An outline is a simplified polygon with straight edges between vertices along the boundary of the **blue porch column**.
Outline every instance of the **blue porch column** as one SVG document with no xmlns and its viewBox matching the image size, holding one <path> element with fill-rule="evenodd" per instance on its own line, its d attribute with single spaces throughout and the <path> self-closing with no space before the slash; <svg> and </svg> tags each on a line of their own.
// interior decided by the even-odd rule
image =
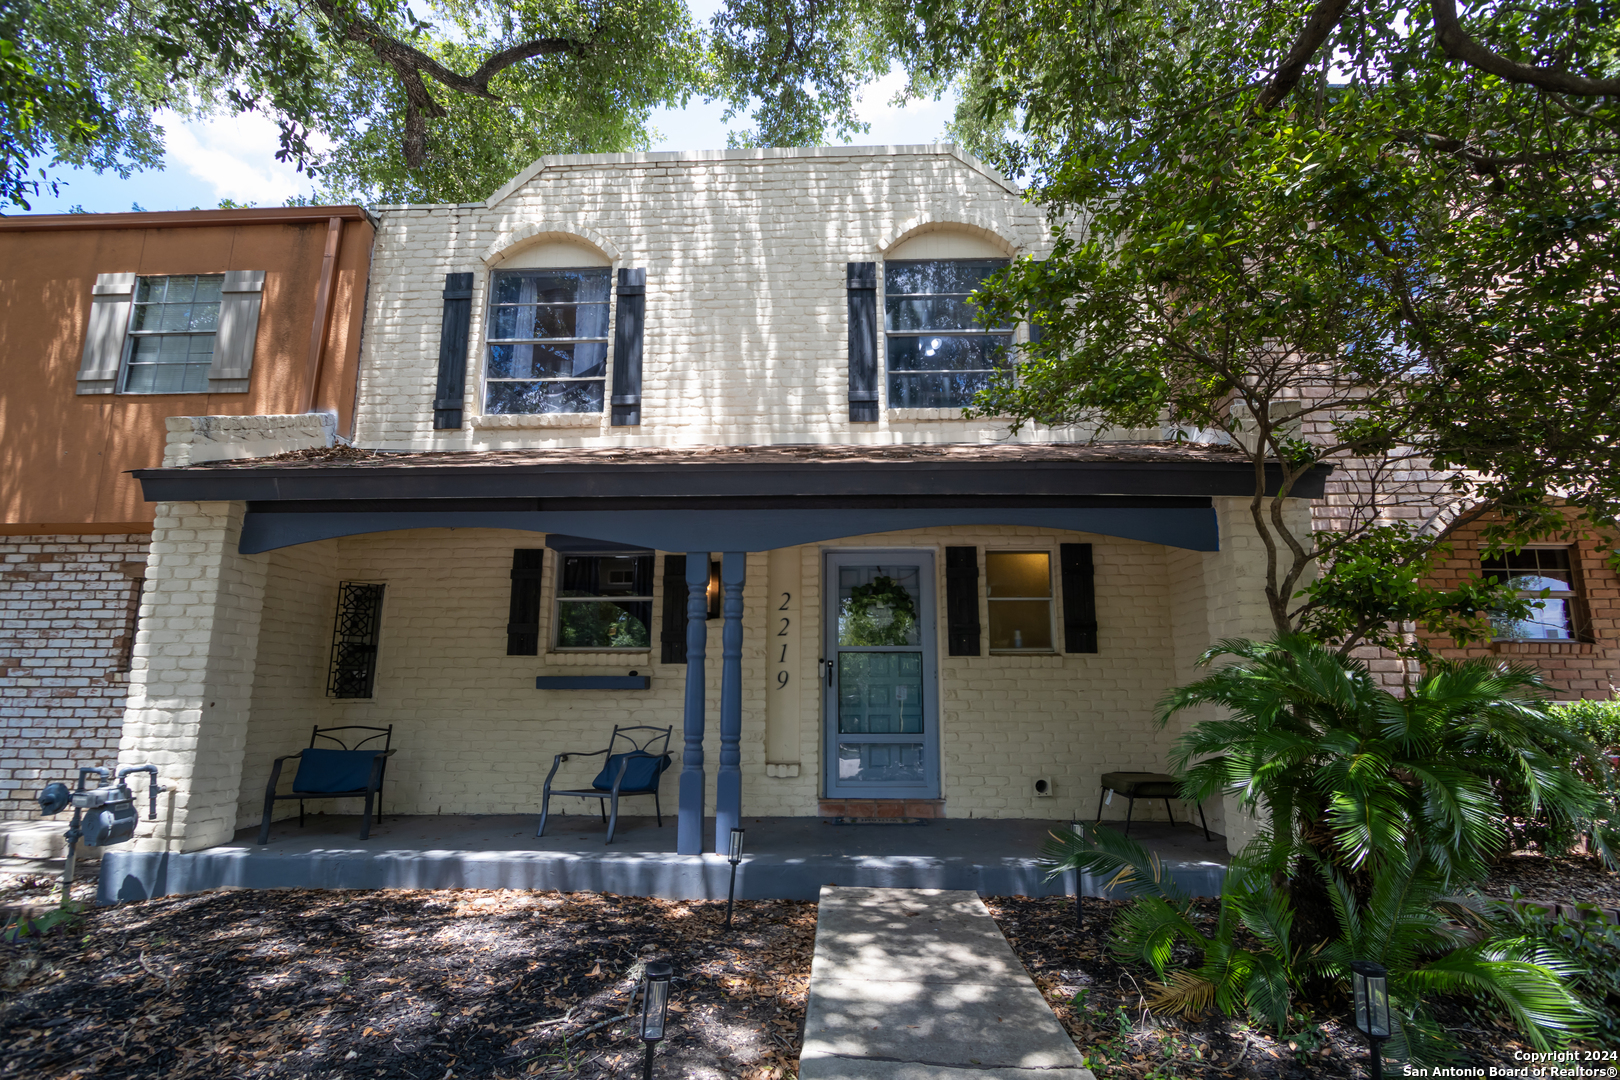
<svg viewBox="0 0 1620 1080">
<path fill-rule="evenodd" d="M 704 740 L 706 696 L 705 661 L 708 604 L 706 594 L 709 577 L 710 553 L 706 552 L 687 552 L 685 577 L 688 591 L 686 678 L 684 710 L 682 766 L 680 777 L 677 829 L 677 852 L 684 855 L 697 855 L 703 852 L 702 830 L 705 814 Z"/>
<path fill-rule="evenodd" d="M 746 579 L 746 552 L 725 552 L 722 558 L 721 581 L 723 592 L 722 678 L 720 705 L 720 733 L 721 743 L 717 787 L 715 852 L 728 851 L 730 830 L 740 825 L 740 747 L 742 682 L 741 667 L 744 603 L 742 593 Z"/>
</svg>

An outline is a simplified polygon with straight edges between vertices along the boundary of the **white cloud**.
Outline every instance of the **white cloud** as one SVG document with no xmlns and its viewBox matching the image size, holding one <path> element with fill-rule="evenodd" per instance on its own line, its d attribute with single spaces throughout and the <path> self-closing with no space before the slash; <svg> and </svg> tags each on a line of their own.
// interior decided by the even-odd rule
<svg viewBox="0 0 1620 1080">
<path fill-rule="evenodd" d="M 180 167 L 213 189 L 216 198 L 268 206 L 280 205 L 293 195 L 310 195 L 314 187 L 306 174 L 297 172 L 292 164 L 275 160 L 279 139 L 275 122 L 258 114 L 215 117 L 193 122 L 171 112 L 163 112 L 157 119 L 165 128 L 168 168 Z"/>
<path fill-rule="evenodd" d="M 906 86 L 907 79 L 904 71 L 892 69 L 887 74 L 862 87 L 856 109 L 858 117 L 872 127 L 867 135 L 857 137 L 857 141 L 874 144 L 906 144 L 938 141 L 944 138 L 944 126 L 953 118 L 957 97 L 952 91 L 937 101 L 925 98 L 913 99 L 897 106 L 892 101 Z"/>
</svg>

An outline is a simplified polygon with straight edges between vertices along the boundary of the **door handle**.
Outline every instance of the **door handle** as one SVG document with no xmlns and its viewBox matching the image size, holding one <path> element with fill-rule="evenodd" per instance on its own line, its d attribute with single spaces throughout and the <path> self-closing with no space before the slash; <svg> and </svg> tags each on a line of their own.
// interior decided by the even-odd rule
<svg viewBox="0 0 1620 1080">
<path fill-rule="evenodd" d="M 833 669 L 832 662 L 824 658 L 818 660 L 818 664 L 820 665 L 825 676 L 827 685 L 831 687 L 833 683 L 832 675 Z"/>
</svg>

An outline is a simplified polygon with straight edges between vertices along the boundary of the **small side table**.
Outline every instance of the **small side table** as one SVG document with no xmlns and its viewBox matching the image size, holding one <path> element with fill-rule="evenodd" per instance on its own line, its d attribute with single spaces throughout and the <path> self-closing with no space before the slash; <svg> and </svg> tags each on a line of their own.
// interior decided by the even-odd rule
<svg viewBox="0 0 1620 1080">
<path fill-rule="evenodd" d="M 1170 804 L 1170 798 L 1178 798 L 1179 784 L 1175 777 L 1165 774 L 1138 772 L 1110 772 L 1103 774 L 1101 781 L 1102 791 L 1099 796 L 1097 819 L 1100 823 L 1104 799 L 1107 791 L 1117 792 L 1129 800 L 1125 830 L 1128 837 L 1136 798 L 1164 799 L 1171 824 L 1175 823 Z M 1212 840 L 1201 804 L 1198 804 L 1199 815 L 1207 841 Z"/>
</svg>

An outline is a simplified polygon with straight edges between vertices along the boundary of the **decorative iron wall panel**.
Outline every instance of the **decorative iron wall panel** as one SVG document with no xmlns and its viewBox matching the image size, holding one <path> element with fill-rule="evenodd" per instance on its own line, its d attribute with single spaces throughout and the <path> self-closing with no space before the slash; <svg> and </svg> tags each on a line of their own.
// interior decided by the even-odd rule
<svg viewBox="0 0 1620 1080">
<path fill-rule="evenodd" d="M 340 583 L 327 692 L 329 696 L 340 698 L 370 698 L 373 692 L 384 584 L 346 581 Z"/>
</svg>

